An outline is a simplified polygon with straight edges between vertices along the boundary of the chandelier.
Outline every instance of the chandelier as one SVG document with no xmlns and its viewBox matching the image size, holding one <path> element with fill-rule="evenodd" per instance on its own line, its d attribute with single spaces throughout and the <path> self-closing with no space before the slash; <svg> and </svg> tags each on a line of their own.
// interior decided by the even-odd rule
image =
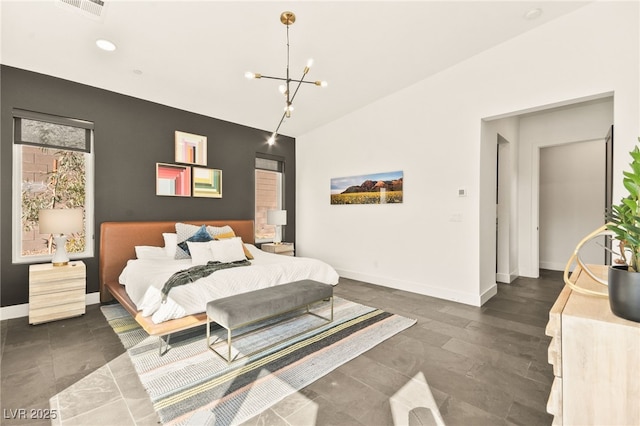
<svg viewBox="0 0 640 426">
<path fill-rule="evenodd" d="M 247 72 L 244 76 L 249 79 L 271 79 L 285 82 L 279 88 L 280 92 L 285 96 L 285 101 L 284 112 L 275 130 L 268 139 L 268 143 L 273 146 L 275 139 L 281 126 L 286 118 L 290 118 L 294 108 L 293 103 L 299 89 L 303 83 L 310 84 L 321 87 L 327 87 L 327 81 L 307 81 L 305 79 L 313 63 L 313 59 L 309 59 L 303 71 L 301 78 L 297 80 L 290 77 L 289 56 L 289 27 L 294 23 L 296 18 L 294 12 L 286 11 L 280 15 L 280 20 L 286 27 L 287 49 L 286 77 L 276 77 L 263 75 L 259 73 Z M 292 93 L 291 86 L 295 87 Z"/>
</svg>

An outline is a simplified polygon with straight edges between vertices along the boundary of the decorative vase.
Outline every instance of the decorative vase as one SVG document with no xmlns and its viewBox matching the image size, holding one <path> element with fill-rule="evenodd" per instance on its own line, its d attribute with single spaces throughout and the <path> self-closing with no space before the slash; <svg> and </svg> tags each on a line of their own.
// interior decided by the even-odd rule
<svg viewBox="0 0 640 426">
<path fill-rule="evenodd" d="M 623 265 L 621 266 L 613 266 L 609 268 L 608 275 L 608 287 L 610 307 L 613 313 L 619 317 L 636 322 L 640 322 L 640 272 L 627 272 L 627 266 Z"/>
</svg>

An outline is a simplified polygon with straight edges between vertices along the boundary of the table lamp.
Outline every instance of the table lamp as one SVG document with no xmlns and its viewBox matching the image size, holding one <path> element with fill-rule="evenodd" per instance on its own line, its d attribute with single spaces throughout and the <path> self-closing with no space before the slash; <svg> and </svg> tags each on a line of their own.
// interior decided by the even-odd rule
<svg viewBox="0 0 640 426">
<path fill-rule="evenodd" d="M 281 244 L 282 240 L 282 226 L 287 224 L 287 210 L 267 210 L 267 224 L 271 225 L 275 225 L 275 229 L 274 244 Z"/>
<path fill-rule="evenodd" d="M 44 209 L 39 211 L 39 232 L 43 234 L 52 234 L 55 242 L 56 248 L 52 260 L 53 266 L 63 266 L 68 264 L 69 258 L 66 249 L 67 234 L 77 233 L 83 230 L 83 208 L 75 208 L 73 209 Z"/>
</svg>

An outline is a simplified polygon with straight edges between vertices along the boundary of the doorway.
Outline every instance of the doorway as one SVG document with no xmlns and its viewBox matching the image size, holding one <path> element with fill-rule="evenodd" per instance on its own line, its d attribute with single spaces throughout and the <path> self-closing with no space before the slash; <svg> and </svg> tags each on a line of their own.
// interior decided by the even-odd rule
<svg viewBox="0 0 640 426">
<path fill-rule="evenodd" d="M 539 268 L 548 270 L 563 271 L 570 255 L 583 237 L 604 224 L 606 182 L 604 178 L 606 173 L 606 146 L 604 137 L 596 140 L 576 142 L 540 148 L 539 185 Z M 587 264 L 602 264 L 605 258 L 604 237 L 600 237 L 586 244 L 581 251 L 581 257 Z"/>
<path fill-rule="evenodd" d="M 603 140 L 613 120 L 613 93 L 607 93 L 576 100 L 514 113 L 497 116 L 483 120 L 482 151 L 481 158 L 492 163 L 480 163 L 486 172 L 481 175 L 480 217 L 481 231 L 481 289 L 489 288 L 495 281 L 508 282 L 519 276 L 535 278 L 539 277 L 540 261 L 540 150 L 547 147 L 587 141 Z M 503 157 L 511 158 L 509 182 L 511 186 L 509 243 L 505 245 L 496 227 L 496 216 L 498 216 L 498 228 L 502 219 L 496 206 L 496 198 L 505 192 L 504 181 L 497 169 Z M 510 155 L 504 156 L 495 152 L 504 143 L 496 143 L 499 134 L 505 137 Z M 509 276 L 497 274 L 502 257 L 509 258 Z M 560 263 L 564 264 L 580 239 L 593 229 L 587 229 L 577 241 L 571 241 L 571 249 Z M 597 226 L 604 223 L 604 209 L 596 208 L 602 219 Z M 483 232 L 483 229 L 494 229 L 492 233 Z M 600 158 L 604 164 L 605 157 L 603 153 Z M 604 175 L 599 178 L 604 182 Z M 604 262 L 601 258 L 597 263 Z"/>
</svg>

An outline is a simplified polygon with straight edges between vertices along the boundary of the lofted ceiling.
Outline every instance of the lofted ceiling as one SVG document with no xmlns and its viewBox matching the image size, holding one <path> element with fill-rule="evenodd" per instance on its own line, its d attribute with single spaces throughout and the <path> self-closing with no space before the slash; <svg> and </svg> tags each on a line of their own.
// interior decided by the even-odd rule
<svg viewBox="0 0 640 426">
<path fill-rule="evenodd" d="M 278 91 L 279 82 L 271 80 L 248 80 L 243 76 L 247 70 L 284 78 L 286 61 L 286 27 L 278 20 L 282 11 L 292 10 L 298 19 L 290 28 L 291 78 L 299 78 L 308 58 L 313 57 L 315 62 L 307 78 L 328 81 L 327 89 L 304 84 L 294 102 L 295 110 L 279 132 L 295 137 L 439 72 L 481 52 L 584 6 L 589 1 L 306 1 L 284 2 L 262 1 L 138 1 L 106 0 L 100 18 L 91 18 L 51 0 L 2 0 L 0 4 L 1 33 L 0 60 L 3 64 L 62 78 L 271 132 L 275 129 L 283 112 L 284 98 Z M 100 51 L 95 44 L 96 39 L 108 39 L 118 46 L 114 52 Z M 525 13 L 539 7 L 543 13 L 536 19 L 525 19 Z"/>
</svg>

